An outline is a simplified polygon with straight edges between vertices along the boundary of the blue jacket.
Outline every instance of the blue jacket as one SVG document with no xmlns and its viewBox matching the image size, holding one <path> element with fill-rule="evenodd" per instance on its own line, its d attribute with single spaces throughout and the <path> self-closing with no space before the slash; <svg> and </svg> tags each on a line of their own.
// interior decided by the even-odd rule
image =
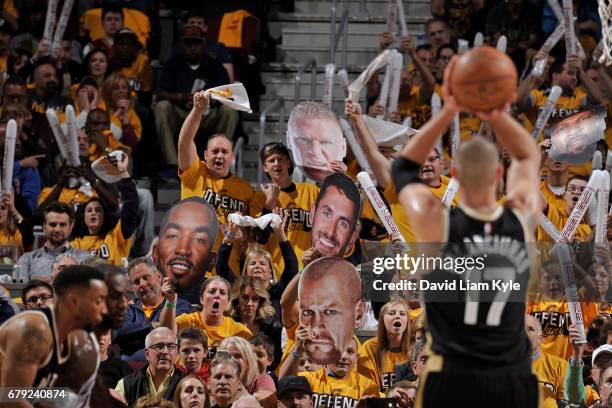
<svg viewBox="0 0 612 408">
<path fill-rule="evenodd" d="M 122 354 L 127 355 L 131 355 L 144 348 L 145 338 L 153 328 L 150 322 L 159 322 L 161 311 L 165 304 L 163 301 L 153 312 L 150 319 L 147 319 L 140 300 L 135 298 L 134 303 L 129 305 L 126 318 L 121 328 L 113 331 L 113 342 L 120 346 Z M 177 302 L 176 315 L 179 315 L 192 312 L 192 308 L 190 303 L 182 299 L 178 298 Z"/>
<path fill-rule="evenodd" d="M 37 168 L 27 167 L 21 167 L 18 160 L 15 159 L 13 171 L 13 183 L 17 178 L 19 185 L 19 193 L 26 201 L 32 212 L 32 213 L 36 210 L 38 197 L 41 191 L 41 182 L 39 173 Z"/>
</svg>

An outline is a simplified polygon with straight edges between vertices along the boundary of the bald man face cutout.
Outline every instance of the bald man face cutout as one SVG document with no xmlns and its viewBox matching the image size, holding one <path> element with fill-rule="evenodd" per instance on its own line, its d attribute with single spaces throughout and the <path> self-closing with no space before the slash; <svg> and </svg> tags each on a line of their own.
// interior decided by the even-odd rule
<svg viewBox="0 0 612 408">
<path fill-rule="evenodd" d="M 361 282 L 357 271 L 353 265 L 339 258 L 326 257 L 314 261 L 305 268 L 300 280 L 298 290 L 299 318 L 300 325 L 309 329 L 315 337 L 305 342 L 304 348 L 307 359 L 317 364 L 332 364 L 339 360 L 343 351 L 350 345 L 356 325 L 358 325 L 364 314 L 364 308 L 361 299 Z"/>
</svg>

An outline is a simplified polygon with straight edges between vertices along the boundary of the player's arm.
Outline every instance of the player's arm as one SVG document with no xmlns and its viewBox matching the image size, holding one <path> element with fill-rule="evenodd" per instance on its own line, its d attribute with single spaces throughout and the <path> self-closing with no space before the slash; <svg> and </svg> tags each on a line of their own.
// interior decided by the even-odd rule
<svg viewBox="0 0 612 408">
<path fill-rule="evenodd" d="M 348 97 L 345 101 L 345 114 L 350 121 L 367 160 L 371 167 L 377 182 L 381 188 L 385 189 L 390 181 L 391 167 L 389 160 L 380 152 L 376 143 L 363 118 L 360 105 L 352 102 Z"/>
<path fill-rule="evenodd" d="M 52 338 L 50 330 L 44 318 L 39 315 L 29 314 L 20 319 L 16 319 L 3 328 L 5 340 L 4 354 L 2 360 L 2 366 L 0 376 L 0 387 L 4 388 L 27 387 L 32 387 L 39 367 L 44 362 L 52 348 Z M 33 406 L 27 402 L 2 403 L 4 408 L 16 407 L 23 408 Z"/>
<path fill-rule="evenodd" d="M 489 121 L 492 128 L 496 132 L 497 139 L 502 146 L 512 157 L 512 161 L 508 171 L 506 184 L 508 199 L 512 206 L 526 215 L 532 217 L 539 213 L 540 201 L 539 178 L 541 155 L 537 145 L 528 132 L 502 108 L 486 114 L 478 114 L 481 119 Z"/>
<path fill-rule="evenodd" d="M 180 130 L 178 144 L 178 162 L 180 171 L 186 171 L 198 158 L 197 151 L 194 139 L 200 124 L 204 110 L 209 105 L 210 97 L 203 92 L 205 91 L 200 91 L 195 94 L 193 98 L 193 108 L 187 116 Z"/>
<path fill-rule="evenodd" d="M 445 103 L 438 115 L 429 120 L 416 135 L 411 138 L 405 146 L 399 159 L 394 162 L 392 168 L 392 175 L 398 196 L 398 200 L 405 210 L 411 222 L 418 242 L 442 242 L 444 238 L 443 223 L 442 215 L 444 210 L 441 200 L 434 196 L 428 187 L 422 184 L 418 176 L 421 167 L 443 133 L 447 130 L 455 115 L 459 112 L 459 108 L 448 87 L 449 81 L 449 74 L 457 59 L 453 58 L 445 71 L 443 91 Z"/>
</svg>

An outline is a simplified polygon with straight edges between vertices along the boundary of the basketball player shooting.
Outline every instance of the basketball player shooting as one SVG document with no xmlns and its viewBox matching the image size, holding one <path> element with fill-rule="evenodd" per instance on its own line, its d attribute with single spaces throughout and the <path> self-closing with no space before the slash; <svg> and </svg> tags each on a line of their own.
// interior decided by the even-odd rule
<svg viewBox="0 0 612 408">
<path fill-rule="evenodd" d="M 443 88 L 444 106 L 406 145 L 399 159 L 393 164 L 392 173 L 400 201 L 412 223 L 419 247 L 426 256 L 472 256 L 470 242 L 480 242 L 477 248 L 486 254 L 485 269 L 466 271 L 464 276 L 452 270 L 423 271 L 417 278 L 437 282 L 465 279 L 484 282 L 494 276 L 504 281 L 513 280 L 525 288 L 529 279 L 530 263 L 525 243 L 534 232 L 539 201 L 538 180 L 539 153 L 535 143 L 527 132 L 507 112 L 507 106 L 516 97 L 516 82 L 506 90 L 503 98 L 493 105 L 482 95 L 486 103 L 479 104 L 478 99 L 467 103 L 465 98 L 493 85 L 485 82 L 496 80 L 486 75 L 488 70 L 477 63 L 467 65 L 462 58 L 471 56 L 467 53 L 452 60 L 445 72 Z M 530 345 L 524 330 L 524 291 L 519 296 L 523 300 L 508 301 L 507 293 L 487 293 L 458 291 L 444 293 L 428 290 L 422 292 L 430 334 L 431 355 L 418 390 L 417 407 L 469 406 L 474 407 L 489 406 L 493 400 L 496 407 L 537 407 L 539 402 L 537 380 L 530 368 Z M 479 135 L 459 145 L 450 174 L 458 179 L 462 190 L 462 205 L 448 210 L 418 178 L 420 167 L 459 111 L 468 111 L 468 104 L 479 118 L 490 123 L 498 142 L 513 157 L 507 176 L 507 202 L 505 208 L 496 203 L 496 191 L 503 174 L 499 151 L 492 142 Z M 490 53 L 489 64 L 497 65 L 495 75 L 512 74 L 516 69 L 496 60 L 495 53 Z M 471 78 L 469 83 L 454 83 L 457 77 Z M 461 103 L 451 92 L 463 90 Z M 509 246 L 485 245 L 493 242 L 508 242 Z M 480 78 L 485 84 L 479 84 L 474 78 Z M 453 69 L 469 71 L 457 73 Z M 511 246 L 515 252 L 506 251 Z M 454 297 L 442 298 L 446 294 Z"/>
</svg>

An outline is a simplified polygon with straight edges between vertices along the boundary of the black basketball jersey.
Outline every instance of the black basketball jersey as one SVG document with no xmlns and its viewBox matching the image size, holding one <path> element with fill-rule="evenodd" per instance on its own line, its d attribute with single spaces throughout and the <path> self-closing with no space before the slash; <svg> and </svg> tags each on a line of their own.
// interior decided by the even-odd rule
<svg viewBox="0 0 612 408">
<path fill-rule="evenodd" d="M 432 340 L 432 350 L 444 357 L 470 361 L 478 365 L 499 365 L 512 364 L 527 359 L 530 353 L 530 344 L 524 330 L 525 298 L 531 266 L 526 245 L 524 228 L 517 214 L 512 210 L 500 206 L 489 216 L 484 216 L 469 208 L 455 207 L 446 212 L 447 244 L 442 248 L 441 259 L 455 261 L 426 273 L 422 278 L 430 283 L 455 283 L 440 290 L 422 290 L 421 294 L 425 303 L 427 322 Z M 516 283 L 520 284 L 520 290 L 510 290 L 508 285 L 516 289 Z M 467 270 L 467 258 L 472 260 Z"/>
<path fill-rule="evenodd" d="M 61 345 L 58 340 L 58 336 L 53 309 L 49 308 L 39 309 L 47 318 L 52 335 L 52 350 L 46 364 L 37 371 L 34 383 L 34 387 L 38 388 L 51 387 L 67 387 L 65 383 L 67 377 L 72 377 L 69 363 L 70 355 L 61 356 Z M 70 387 L 60 406 L 64 408 L 85 408 L 89 406 L 89 402 L 97 374 L 100 362 L 99 357 L 98 355 L 95 368 L 87 377 L 78 382 L 76 386 Z M 82 344 L 83 347 L 92 347 L 97 356 L 99 353 L 98 343 L 93 333 L 88 333 L 89 339 L 89 344 Z"/>
<path fill-rule="evenodd" d="M 60 345 L 57 339 L 57 332 L 55 322 L 54 314 L 50 308 L 43 308 L 38 311 L 43 313 L 47 319 L 52 335 L 52 349 L 51 354 L 47 360 L 47 364 L 40 368 L 37 372 L 34 383 L 34 387 L 48 387 L 55 382 L 57 375 L 57 370 L 59 365 Z"/>
</svg>

